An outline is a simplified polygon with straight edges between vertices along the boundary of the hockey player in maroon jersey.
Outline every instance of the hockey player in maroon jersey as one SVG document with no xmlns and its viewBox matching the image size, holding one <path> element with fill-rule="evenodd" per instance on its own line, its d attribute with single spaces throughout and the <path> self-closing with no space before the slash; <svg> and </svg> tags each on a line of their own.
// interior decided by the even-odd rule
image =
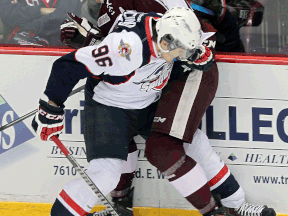
<svg viewBox="0 0 288 216">
<path fill-rule="evenodd" d="M 224 163 L 213 151 L 205 134 L 199 130 L 197 130 L 194 135 L 191 145 L 184 144 L 186 154 L 193 158 L 197 162 L 201 165 L 209 181 L 209 183 L 212 193 L 220 195 L 222 204 L 227 207 L 226 209 L 228 214 L 243 215 L 250 214 L 275 216 L 275 211 L 267 206 L 262 206 L 252 205 L 245 202 L 245 195 L 243 190 L 237 182 L 226 165 Z M 91 13 L 87 17 L 99 27 L 100 23 L 101 34 L 104 27 L 103 32 L 106 32 L 109 27 L 109 22 L 111 23 L 116 14 L 122 12 L 116 8 L 129 9 L 132 7 L 137 10 L 145 11 L 148 7 L 155 8 L 161 12 L 165 9 L 164 2 L 154 1 L 148 1 L 136 2 L 133 6 L 129 6 L 129 1 L 124 3 L 120 1 L 110 1 L 103 4 L 98 4 L 94 1 L 89 1 L 85 4 L 91 7 L 85 10 Z M 136 169 L 137 156 L 137 151 L 135 143 L 133 149 L 131 145 L 130 157 L 128 159 L 130 165 L 133 157 L 134 162 L 126 169 L 126 173 L 122 175 L 119 184 L 114 191 L 110 192 L 113 199 L 117 205 L 121 204 L 125 210 L 124 206 L 132 208 L 132 204 L 126 201 L 131 199 L 131 191 L 130 187 L 133 179 L 133 173 Z M 239 38 L 235 38 L 233 31 L 236 35 L 239 33 L 239 29 L 236 24 L 232 28 L 237 28 L 226 33 L 226 39 L 228 38 L 229 46 L 223 45 L 218 46 L 219 49 L 228 49 L 231 51 L 241 51 L 243 46 Z M 62 31 L 61 38 L 64 43 L 71 45 L 71 40 L 75 36 L 75 32 L 78 31 L 75 25 L 68 20 L 62 27 Z M 218 26 L 224 33 L 227 29 L 229 24 L 227 20 L 233 23 L 235 19 L 231 19 L 231 15 L 227 11 L 226 15 L 221 14 L 225 24 Z M 111 4 L 115 9 L 111 17 L 109 13 Z M 91 41 L 91 33 L 90 38 L 86 38 L 84 45 L 88 45 Z M 100 35 L 96 35 L 94 39 L 101 39 Z M 72 23 L 70 27 L 66 26 L 68 22 Z M 100 21 L 97 22 L 97 16 L 101 17 Z M 234 39 L 234 43 L 229 42 L 233 37 Z M 83 36 L 81 45 L 85 40 Z M 74 44 L 76 48 L 79 44 Z M 81 37 L 79 33 L 77 38 Z M 199 11 L 197 15 L 201 14 Z"/>
</svg>

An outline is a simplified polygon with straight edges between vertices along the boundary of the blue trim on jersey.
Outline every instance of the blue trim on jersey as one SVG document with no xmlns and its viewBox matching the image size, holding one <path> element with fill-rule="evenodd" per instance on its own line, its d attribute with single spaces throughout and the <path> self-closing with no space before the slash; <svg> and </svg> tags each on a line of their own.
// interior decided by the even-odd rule
<svg viewBox="0 0 288 216">
<path fill-rule="evenodd" d="M 75 215 L 71 213 L 58 199 L 56 199 L 51 209 L 51 215 L 53 216 L 61 214 L 62 215 L 69 216 L 73 216 Z"/>
<path fill-rule="evenodd" d="M 135 71 L 134 71 L 129 74 L 124 76 L 113 76 L 101 74 L 102 75 L 98 76 L 102 81 L 115 85 L 118 85 L 126 82 L 129 81 L 130 78 L 135 75 Z"/>
<path fill-rule="evenodd" d="M 210 15 L 215 16 L 214 12 L 211 10 L 196 4 L 192 3 L 191 6 L 194 10 L 197 10 Z"/>
</svg>

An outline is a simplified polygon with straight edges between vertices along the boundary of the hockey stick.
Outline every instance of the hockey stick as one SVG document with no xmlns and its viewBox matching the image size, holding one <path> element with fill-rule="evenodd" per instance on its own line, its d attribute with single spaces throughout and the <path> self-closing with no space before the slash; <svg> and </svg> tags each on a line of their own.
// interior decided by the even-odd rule
<svg viewBox="0 0 288 216">
<path fill-rule="evenodd" d="M 57 136 L 52 136 L 51 140 L 52 139 L 60 149 L 62 152 L 70 162 L 80 175 L 83 179 L 89 186 L 92 190 L 97 196 L 101 202 L 106 208 L 105 210 L 112 215 L 116 216 L 120 216 L 119 215 L 112 206 L 111 204 L 94 183 L 86 173 L 80 166 L 74 158 L 63 144 L 58 138 Z"/>
<path fill-rule="evenodd" d="M 215 16 L 214 12 L 213 11 L 209 9 L 193 3 L 191 5 L 192 9 L 203 12 L 204 13 L 214 16 Z"/>
<path fill-rule="evenodd" d="M 18 123 L 35 114 L 36 112 L 37 114 L 38 109 L 36 109 L 19 118 L 1 127 L 0 128 L 0 132 Z M 79 92 L 85 88 L 85 85 L 82 86 L 74 90 L 70 93 L 68 97 L 69 97 Z"/>
</svg>

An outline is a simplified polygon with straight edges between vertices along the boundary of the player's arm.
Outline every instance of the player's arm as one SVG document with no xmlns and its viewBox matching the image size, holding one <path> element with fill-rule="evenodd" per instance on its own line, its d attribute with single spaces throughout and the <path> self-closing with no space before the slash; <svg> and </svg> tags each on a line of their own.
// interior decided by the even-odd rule
<svg viewBox="0 0 288 216">
<path fill-rule="evenodd" d="M 228 52 L 245 52 L 245 49 L 240 36 L 240 27 L 236 18 L 227 10 L 224 17 L 223 18 L 221 23 L 215 23 L 214 26 L 217 30 L 217 35 L 218 33 L 217 40 L 217 51 Z"/>
<path fill-rule="evenodd" d="M 46 87 L 44 94 L 52 101 L 58 106 L 62 106 L 68 97 L 72 90 L 79 80 L 94 75 L 88 71 L 86 67 L 83 63 L 79 62 L 75 59 L 75 51 L 74 51 L 56 60 L 53 64 L 52 68 Z"/>
<path fill-rule="evenodd" d="M 48 98 L 48 100 L 39 99 L 39 106 L 38 111 L 32 121 L 32 127 L 41 140 L 45 141 L 50 140 L 52 136 L 59 136 L 62 132 L 63 128 L 64 112 L 64 103 L 75 85 L 80 79 L 93 75 L 86 69 L 85 65 L 77 61 L 74 56 L 75 55 L 75 51 L 56 60 L 53 64 L 46 88 L 44 92 Z"/>
<path fill-rule="evenodd" d="M 56 60 L 53 64 L 51 72 L 44 94 L 48 97 L 49 101 L 39 100 L 39 111 L 32 120 L 32 127 L 40 138 L 45 141 L 49 140 L 52 136 L 60 134 L 63 130 L 64 108 L 64 104 L 73 88 L 78 82 L 81 79 L 92 76 L 97 79 L 101 79 L 104 76 L 122 76 L 124 77 L 139 67 L 142 63 L 142 44 L 140 38 L 134 33 L 125 32 L 125 34 L 117 33 L 111 33 L 104 39 L 102 43 L 97 46 L 91 46 L 85 47 L 64 56 Z M 128 50 L 128 57 L 124 55 Z"/>
<path fill-rule="evenodd" d="M 86 69 L 85 65 L 75 59 L 75 51 L 56 60 L 53 64 L 50 76 L 49 77 L 46 88 L 44 92 L 48 98 L 48 100 L 39 99 L 39 106 L 38 111 L 32 121 L 32 127 L 41 140 L 46 141 L 50 140 L 52 136 L 59 136 L 62 132 L 63 128 L 64 112 L 64 103 L 68 97 L 73 88 L 78 82 L 79 80 L 93 75 Z"/>
</svg>

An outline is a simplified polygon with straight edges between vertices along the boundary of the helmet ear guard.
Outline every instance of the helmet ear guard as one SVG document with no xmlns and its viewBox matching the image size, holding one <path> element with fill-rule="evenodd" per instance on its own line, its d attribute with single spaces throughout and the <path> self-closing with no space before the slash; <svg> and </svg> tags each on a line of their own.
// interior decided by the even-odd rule
<svg viewBox="0 0 288 216">
<path fill-rule="evenodd" d="M 168 47 L 167 45 L 169 51 L 171 51 L 180 47 L 178 46 L 180 45 L 178 41 L 178 44 L 177 42 L 173 37 L 173 36 L 169 34 L 166 34 L 160 39 L 166 41 L 168 43 Z"/>
<path fill-rule="evenodd" d="M 174 39 L 172 35 L 170 34 L 165 34 L 161 39 L 165 40 L 168 44 L 169 44 L 174 41 Z"/>
</svg>

